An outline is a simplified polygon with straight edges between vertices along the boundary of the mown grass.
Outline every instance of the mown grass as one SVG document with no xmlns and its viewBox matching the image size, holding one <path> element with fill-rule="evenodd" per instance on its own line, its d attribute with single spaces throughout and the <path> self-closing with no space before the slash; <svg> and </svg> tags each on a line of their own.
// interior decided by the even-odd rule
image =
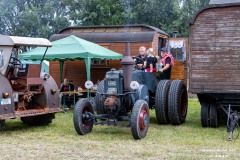
<svg viewBox="0 0 240 160">
<path fill-rule="evenodd" d="M 218 129 L 208 128 L 202 128 L 200 121 L 200 106 L 197 99 L 189 99 L 189 104 L 188 115 L 185 123 L 181 126 L 165 125 L 158 125 L 156 121 L 154 109 L 151 112 L 151 122 L 147 137 L 141 140 L 134 140 L 129 127 L 119 127 L 100 125 L 94 126 L 93 130 L 89 135 L 81 136 L 75 132 L 72 120 L 73 114 L 73 110 L 68 111 L 66 114 L 62 113 L 57 113 L 53 123 L 47 126 L 37 127 L 28 126 L 24 124 L 18 119 L 6 121 L 5 130 L 0 133 L 1 152 L 0 159 L 85 159 L 239 159 L 240 155 L 239 150 L 240 146 L 239 139 L 235 141 L 227 141 L 228 134 L 224 123 Z"/>
</svg>

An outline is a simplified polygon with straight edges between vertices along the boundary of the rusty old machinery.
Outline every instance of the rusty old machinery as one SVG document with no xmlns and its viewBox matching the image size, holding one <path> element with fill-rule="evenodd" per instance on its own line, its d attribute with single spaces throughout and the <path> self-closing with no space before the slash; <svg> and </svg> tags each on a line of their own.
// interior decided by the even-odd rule
<svg viewBox="0 0 240 160">
<path fill-rule="evenodd" d="M 0 62 L 1 60 L 0 69 L 0 116 L 1 128 L 3 127 L 5 119 L 14 118 L 20 117 L 23 122 L 27 124 L 34 125 L 46 125 L 50 123 L 54 117 L 55 113 L 60 111 L 59 102 L 59 97 L 58 88 L 53 78 L 47 73 L 41 72 L 41 64 L 22 64 L 20 60 L 18 59 L 19 53 L 23 50 L 25 46 L 38 46 L 51 47 L 51 44 L 48 40 L 40 38 L 13 37 L 11 36 L 0 36 L 1 41 L 0 44 Z M 52 92 L 54 90 L 57 92 Z"/>
</svg>

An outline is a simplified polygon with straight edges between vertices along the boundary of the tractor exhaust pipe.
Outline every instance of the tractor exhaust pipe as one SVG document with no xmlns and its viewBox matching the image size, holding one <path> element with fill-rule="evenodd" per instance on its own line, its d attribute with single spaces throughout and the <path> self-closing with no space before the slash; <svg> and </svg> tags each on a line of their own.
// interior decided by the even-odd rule
<svg viewBox="0 0 240 160">
<path fill-rule="evenodd" d="M 132 77 L 132 73 L 135 62 L 134 61 L 130 54 L 130 44 L 129 42 L 125 44 L 125 54 L 122 60 L 121 61 L 122 68 L 123 70 L 124 86 L 124 91 L 130 91 L 131 89 L 130 90 L 130 85 Z"/>
</svg>

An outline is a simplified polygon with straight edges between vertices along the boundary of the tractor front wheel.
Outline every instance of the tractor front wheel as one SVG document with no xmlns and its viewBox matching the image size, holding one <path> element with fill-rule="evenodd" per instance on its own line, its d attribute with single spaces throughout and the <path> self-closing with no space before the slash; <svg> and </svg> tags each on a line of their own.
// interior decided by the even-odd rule
<svg viewBox="0 0 240 160">
<path fill-rule="evenodd" d="M 5 120 L 0 120 L 0 131 L 2 131 L 5 124 Z"/>
<path fill-rule="evenodd" d="M 84 135 L 91 132 L 92 130 L 94 121 L 93 121 L 92 117 L 94 113 L 94 110 L 92 105 L 90 101 L 86 98 L 82 99 L 80 99 L 75 106 L 74 111 L 73 119 L 74 123 L 74 125 L 76 132 L 80 135 Z"/>
<path fill-rule="evenodd" d="M 135 139 L 139 139 L 143 138 L 147 135 L 149 124 L 149 108 L 148 103 L 144 100 L 137 100 L 134 105 L 133 108 L 131 118 L 131 131 L 134 138 Z"/>
</svg>

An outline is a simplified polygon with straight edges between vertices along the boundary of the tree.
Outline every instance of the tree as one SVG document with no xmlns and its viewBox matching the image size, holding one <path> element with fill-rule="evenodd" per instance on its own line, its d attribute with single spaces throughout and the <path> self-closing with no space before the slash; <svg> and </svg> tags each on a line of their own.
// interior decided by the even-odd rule
<svg viewBox="0 0 240 160">
<path fill-rule="evenodd" d="M 189 34 L 189 26 L 190 22 L 195 14 L 196 14 L 198 10 L 199 10 L 205 6 L 209 4 L 209 0 L 181 0 L 180 2 L 182 5 L 180 14 L 178 22 L 178 30 L 180 34 L 180 36 L 185 36 L 186 38 Z"/>
<path fill-rule="evenodd" d="M 60 1 L 54 0 L 50 1 L 46 0 L 24 0 L 20 1 L 16 0 L 2 0 L 0 3 L 0 11 L 1 31 L 0 29 L 1 34 L 5 34 L 19 36 L 29 36 L 34 37 L 38 36 L 48 38 L 54 33 L 55 33 L 64 27 L 66 27 L 69 25 L 67 17 L 67 9 L 65 5 L 64 1 Z"/>
<path fill-rule="evenodd" d="M 210 0 L 133 0 L 50 0 L 0 0 L 0 33 L 4 34 L 20 36 L 43 37 L 48 38 L 53 34 L 58 32 L 62 29 L 69 26 L 84 25 L 114 25 L 137 24 L 147 24 L 161 29 L 170 34 L 174 31 L 178 31 L 180 36 L 188 36 L 189 24 L 194 14 L 201 8 L 208 4 Z"/>
</svg>

